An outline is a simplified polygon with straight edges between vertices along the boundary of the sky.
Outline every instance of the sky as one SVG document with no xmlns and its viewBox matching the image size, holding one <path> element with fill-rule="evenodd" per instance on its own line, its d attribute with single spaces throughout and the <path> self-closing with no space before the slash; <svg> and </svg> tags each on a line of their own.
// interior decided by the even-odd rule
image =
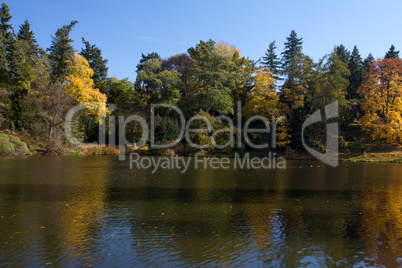
<svg viewBox="0 0 402 268">
<path fill-rule="evenodd" d="M 156 52 L 163 58 L 186 52 L 188 48 L 193 47 L 201 40 L 221 41 L 238 47 L 243 56 L 256 60 L 263 56 L 270 42 L 277 40 L 277 55 L 282 52 L 284 43 L 292 30 L 296 31 L 299 37 L 303 37 L 303 52 L 311 57 L 316 61 L 332 51 L 335 45 L 342 44 L 351 51 L 356 44 L 363 58 L 372 53 L 375 58 L 383 57 L 393 43 L 397 50 L 402 50 L 402 1 L 344 0 L 292 0 L 265 1 L 259 0 L 239 1 L 235 0 L 227 1 L 214 0 L 190 1 L 171 0 L 167 1 L 143 0 L 139 1 L 107 0 L 90 1 L 86 0 L 57 1 L 53 0 L 7 0 L 13 17 L 11 22 L 16 32 L 23 22 L 28 19 L 41 47 L 48 48 L 51 43 L 51 36 L 62 26 L 68 24 L 73 20 L 79 21 L 70 36 L 74 41 L 73 45 L 77 52 L 81 51 L 83 37 L 92 44 L 96 44 L 102 50 L 103 56 L 109 60 L 108 65 L 109 69 L 108 77 L 127 78 L 134 82 L 136 75 L 135 71 L 142 54 Z"/>
</svg>

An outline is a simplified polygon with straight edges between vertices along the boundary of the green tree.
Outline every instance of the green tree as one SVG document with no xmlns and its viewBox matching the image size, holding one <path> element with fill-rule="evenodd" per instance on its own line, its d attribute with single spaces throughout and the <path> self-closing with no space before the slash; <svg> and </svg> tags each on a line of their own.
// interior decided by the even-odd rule
<svg viewBox="0 0 402 268">
<path fill-rule="evenodd" d="M 180 98 L 180 92 L 178 88 L 178 85 L 180 82 L 179 78 L 180 74 L 175 70 L 170 71 L 162 69 L 162 62 L 157 58 L 152 58 L 143 63 L 143 65 L 137 73 L 136 85 L 141 93 L 149 96 L 149 100 L 151 103 L 155 103 L 159 102 L 173 104 L 171 105 L 176 105 Z"/>
<path fill-rule="evenodd" d="M 336 46 L 336 53 L 341 61 L 342 61 L 347 64 L 349 63 L 350 53 L 344 46 L 344 45 L 340 44 L 342 45 Z"/>
<path fill-rule="evenodd" d="M 81 49 L 80 55 L 87 59 L 89 63 L 89 65 L 94 72 L 94 74 L 92 78 L 96 86 L 100 81 L 101 81 L 107 78 L 108 67 L 106 65 L 108 61 L 108 60 L 103 58 L 101 50 L 95 45 L 92 45 L 87 41 L 83 38 L 82 37 L 82 41 L 85 46 L 86 47 Z"/>
<path fill-rule="evenodd" d="M 293 30 L 292 29 L 290 36 L 286 38 L 287 40 L 288 41 L 284 43 L 285 50 L 281 53 L 282 55 L 282 73 L 288 76 L 287 79 L 289 80 L 293 80 L 294 78 L 294 71 L 297 63 L 296 59 L 300 59 L 302 54 L 302 38 L 297 38 L 297 33 Z"/>
<path fill-rule="evenodd" d="M 52 77 L 53 81 L 57 81 L 62 82 L 72 71 L 71 66 L 73 58 L 74 50 L 71 44 L 74 41 L 68 36 L 78 21 L 72 21 L 69 25 L 65 25 L 57 30 L 55 36 L 52 36 L 52 42 L 50 48 L 48 48 L 50 64 L 52 68 Z"/>
<path fill-rule="evenodd" d="M 399 58 L 399 51 L 397 51 L 395 50 L 395 46 L 393 45 L 392 44 L 389 50 L 385 55 L 385 58 Z"/>
<path fill-rule="evenodd" d="M 18 38 L 21 48 L 23 51 L 23 62 L 26 62 L 30 60 L 38 58 L 39 54 L 39 46 L 36 39 L 34 34 L 30 27 L 32 26 L 30 24 L 27 19 L 20 27 L 20 29 L 18 33 Z"/>
<path fill-rule="evenodd" d="M 142 54 L 141 56 L 142 56 L 140 60 L 139 64 L 137 64 L 136 69 L 137 67 L 136 72 L 138 72 L 144 67 L 145 63 L 152 59 L 156 59 L 160 61 L 162 61 L 162 60 L 158 53 L 152 52 L 153 53 L 149 53 L 146 55 Z"/>
<path fill-rule="evenodd" d="M 141 96 L 138 91 L 134 90 L 134 84 L 127 79 L 128 78 L 120 80 L 115 77 L 111 77 L 103 80 L 98 83 L 100 91 L 107 95 L 107 103 L 115 104 L 116 108 L 113 113 L 117 115 L 123 115 L 135 113 L 139 109 L 143 109 L 146 105 L 146 99 Z"/>
<path fill-rule="evenodd" d="M 370 52 L 366 59 L 364 59 L 363 64 L 364 72 L 367 73 L 370 69 L 371 64 L 373 63 L 375 59 L 374 58 L 372 54 Z"/>
<path fill-rule="evenodd" d="M 197 64 L 198 77 L 200 85 L 200 93 L 197 94 L 196 99 L 199 105 L 195 107 L 195 110 L 203 109 L 205 111 L 214 114 L 234 114 L 234 103 L 233 94 L 237 87 L 236 86 L 240 78 L 240 74 L 236 72 L 237 67 L 233 59 L 234 58 L 238 57 L 237 51 L 232 51 L 225 49 L 220 45 L 216 50 L 215 47 L 216 43 L 212 40 L 206 41 L 202 41 L 194 47 L 187 50 L 189 54 L 196 62 Z M 229 53 L 224 52 L 229 51 Z"/>
<path fill-rule="evenodd" d="M 276 54 L 275 51 L 277 48 L 275 42 L 276 44 L 276 41 L 272 41 L 274 42 L 270 43 L 265 55 L 262 59 L 263 59 L 262 64 L 268 67 L 271 73 L 272 73 L 272 77 L 276 80 L 280 80 L 279 73 L 279 68 L 281 63 Z"/>
<path fill-rule="evenodd" d="M 6 69 L 8 64 L 7 59 L 7 44 L 9 43 L 9 39 L 12 32 L 12 26 L 10 23 L 10 21 L 12 17 L 10 14 L 10 10 L 8 6 L 4 1 L 1 5 L 0 10 L 0 60 L 0 64 L 3 69 Z M 3 75 L 4 77 L 4 71 L 2 71 Z"/>
<path fill-rule="evenodd" d="M 352 99 L 359 98 L 360 96 L 357 92 L 359 88 L 363 81 L 364 75 L 364 71 L 363 62 L 361 57 L 359 51 L 355 45 L 350 57 L 348 66 L 350 71 L 349 84 L 347 91 L 347 97 L 348 99 Z"/>
</svg>

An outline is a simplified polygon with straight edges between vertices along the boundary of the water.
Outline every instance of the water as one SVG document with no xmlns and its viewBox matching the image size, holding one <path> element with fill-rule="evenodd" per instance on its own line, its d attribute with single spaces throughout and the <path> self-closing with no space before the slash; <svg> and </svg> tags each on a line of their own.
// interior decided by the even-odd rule
<svg viewBox="0 0 402 268">
<path fill-rule="evenodd" d="M 342 163 L 335 169 L 313 161 L 287 161 L 287 170 L 237 170 L 189 169 L 185 175 L 176 170 L 160 171 L 154 174 L 147 170 L 130 170 L 127 162 L 118 161 L 116 157 L 100 156 L 71 156 L 67 157 L 0 157 L 0 266 L 5 267 L 65 267 L 69 266 L 124 267 L 331 267 L 402 267 L 402 164 Z"/>
</svg>

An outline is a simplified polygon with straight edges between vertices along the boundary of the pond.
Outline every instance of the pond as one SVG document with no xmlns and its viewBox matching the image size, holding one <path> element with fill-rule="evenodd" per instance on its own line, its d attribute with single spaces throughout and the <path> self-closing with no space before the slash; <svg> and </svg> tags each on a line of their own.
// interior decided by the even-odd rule
<svg viewBox="0 0 402 268">
<path fill-rule="evenodd" d="M 258 170 L 190 168 L 184 173 L 174 169 L 158 171 L 131 169 L 128 161 L 119 161 L 115 156 L 77 156 L 47 157 L 32 156 L 28 157 L 0 157 L 0 262 L 3 267 L 47 266 L 52 267 L 66 266 L 147 267 L 312 267 L 402 267 L 402 164 L 341 163 L 336 169 L 316 161 L 286 161 L 286 169 Z"/>
</svg>

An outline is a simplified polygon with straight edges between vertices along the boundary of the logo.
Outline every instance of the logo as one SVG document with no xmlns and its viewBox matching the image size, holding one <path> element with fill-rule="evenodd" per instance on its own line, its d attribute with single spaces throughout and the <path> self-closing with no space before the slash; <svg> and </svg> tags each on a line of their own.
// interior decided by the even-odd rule
<svg viewBox="0 0 402 268">
<path fill-rule="evenodd" d="M 338 143 L 338 123 L 327 123 L 326 140 L 326 152 L 323 154 L 313 149 L 306 144 L 305 139 L 305 129 L 309 126 L 315 123 L 322 121 L 321 113 L 320 109 L 311 115 L 303 124 L 302 129 L 302 142 L 305 149 L 312 155 L 316 158 L 333 167 L 338 167 L 338 152 L 339 148 Z M 339 117 L 338 110 L 338 101 L 337 101 L 330 104 L 325 107 L 325 119 L 327 120 Z"/>
</svg>

